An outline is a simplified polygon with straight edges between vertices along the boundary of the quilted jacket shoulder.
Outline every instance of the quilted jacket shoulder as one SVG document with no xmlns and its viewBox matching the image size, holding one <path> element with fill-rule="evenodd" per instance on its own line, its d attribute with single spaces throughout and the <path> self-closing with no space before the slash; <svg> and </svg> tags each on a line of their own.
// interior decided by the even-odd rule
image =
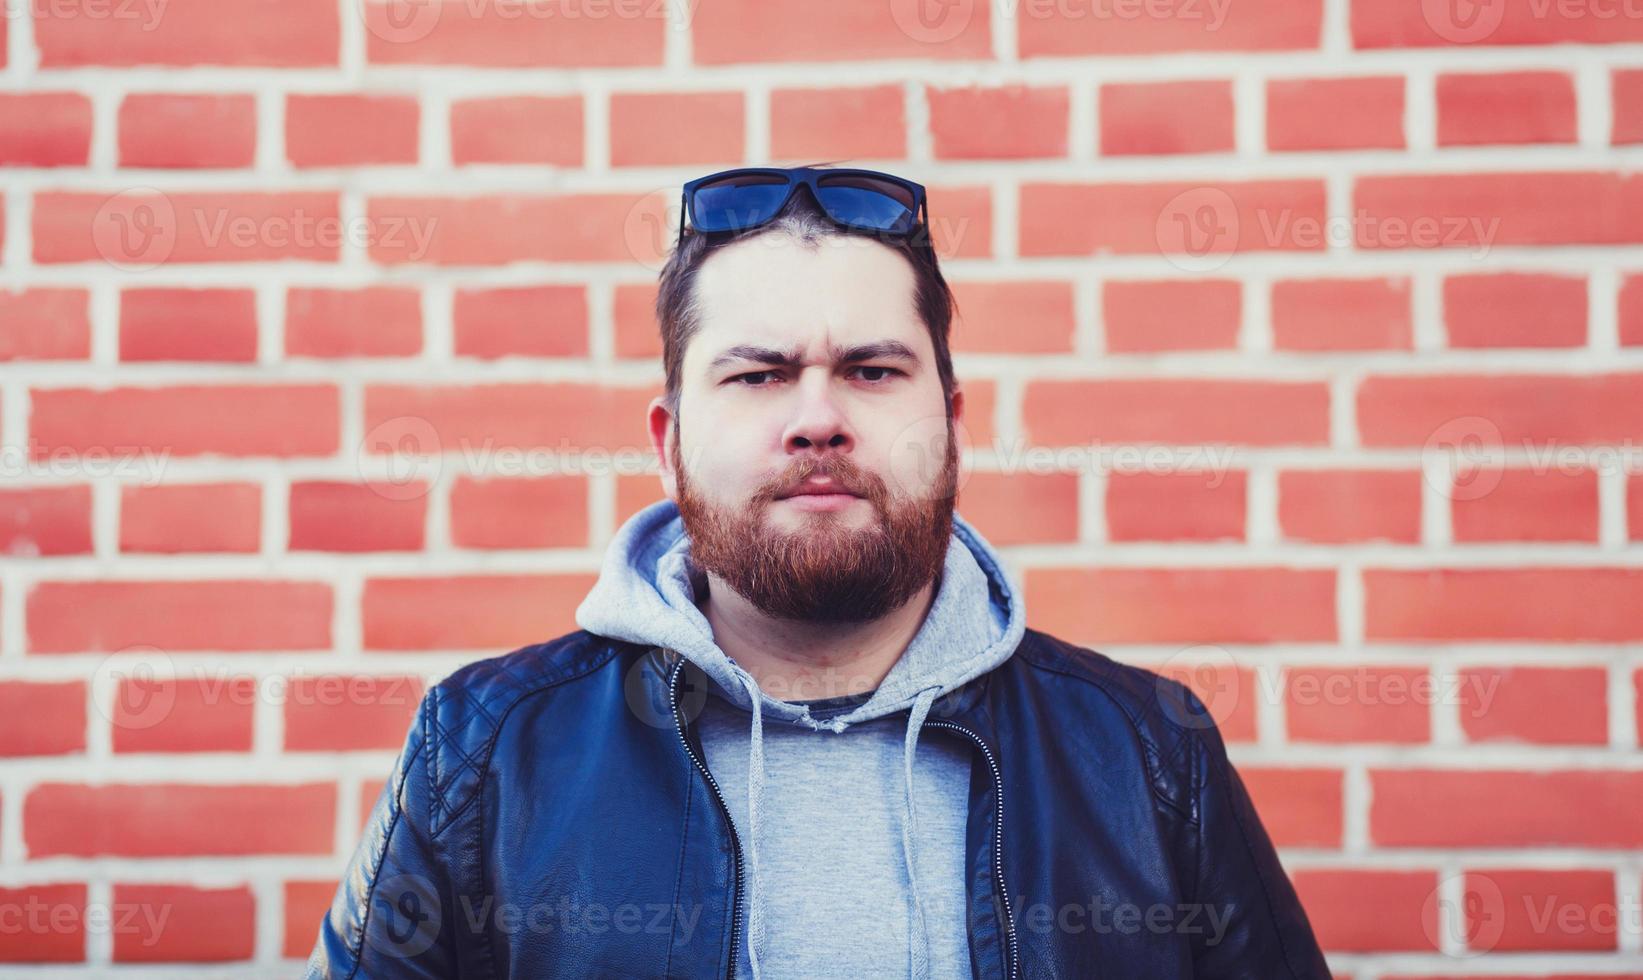
<svg viewBox="0 0 1643 980">
<path fill-rule="evenodd" d="M 527 697 L 590 676 L 617 657 L 626 644 L 580 630 L 560 637 L 465 665 L 431 688 L 423 702 L 421 719 L 429 789 L 429 831 L 436 836 L 470 804 L 489 764 L 498 734 L 512 710 Z"/>
</svg>

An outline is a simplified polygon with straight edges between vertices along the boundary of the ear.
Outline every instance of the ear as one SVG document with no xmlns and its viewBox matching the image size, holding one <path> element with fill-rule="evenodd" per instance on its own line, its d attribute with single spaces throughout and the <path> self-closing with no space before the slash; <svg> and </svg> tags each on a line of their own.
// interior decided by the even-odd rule
<svg viewBox="0 0 1643 980">
<path fill-rule="evenodd" d="M 951 398 L 952 404 L 952 413 L 955 423 L 963 421 L 963 388 L 955 381 L 955 388 Z"/>
<path fill-rule="evenodd" d="M 678 434 L 673 415 L 668 410 L 664 396 L 658 396 L 649 403 L 647 418 L 647 429 L 653 449 L 658 455 L 661 481 L 667 499 L 677 501 L 677 475 L 672 464 L 672 445 Z"/>
</svg>

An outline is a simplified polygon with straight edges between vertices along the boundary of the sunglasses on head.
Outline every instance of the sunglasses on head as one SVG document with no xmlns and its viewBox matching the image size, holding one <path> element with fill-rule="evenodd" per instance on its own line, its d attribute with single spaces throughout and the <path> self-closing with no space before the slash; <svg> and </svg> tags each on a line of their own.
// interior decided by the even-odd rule
<svg viewBox="0 0 1643 980">
<path fill-rule="evenodd" d="M 723 171 L 691 180 L 684 185 L 679 234 L 682 241 L 687 215 L 692 229 L 698 232 L 742 231 L 759 227 L 775 217 L 800 185 L 807 188 L 828 218 L 845 229 L 862 233 L 907 236 L 921 226 L 920 215 L 927 221 L 926 188 L 915 182 L 883 172 L 862 169 L 778 168 L 749 167 Z"/>
</svg>

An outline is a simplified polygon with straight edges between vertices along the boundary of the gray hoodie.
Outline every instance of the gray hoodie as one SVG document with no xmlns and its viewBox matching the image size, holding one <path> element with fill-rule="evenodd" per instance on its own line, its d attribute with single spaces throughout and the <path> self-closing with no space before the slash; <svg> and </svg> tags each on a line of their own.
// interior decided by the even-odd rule
<svg viewBox="0 0 1643 980">
<path fill-rule="evenodd" d="M 698 723 L 709 765 L 734 816 L 747 870 L 747 935 L 737 972 L 759 979 L 784 976 L 969 976 L 963 873 L 969 768 L 968 751 L 951 738 L 920 746 L 919 733 L 935 699 L 1006 661 L 1026 630 L 1024 607 L 991 546 L 958 514 L 932 605 L 915 636 L 879 686 L 867 696 L 815 702 L 783 702 L 762 691 L 752 676 L 719 648 L 698 603 L 705 597 L 706 579 L 690 560 L 690 543 L 674 503 L 664 499 L 638 512 L 621 527 L 606 554 L 598 580 L 575 614 L 579 626 L 597 635 L 674 650 L 706 672 L 715 692 Z"/>
</svg>

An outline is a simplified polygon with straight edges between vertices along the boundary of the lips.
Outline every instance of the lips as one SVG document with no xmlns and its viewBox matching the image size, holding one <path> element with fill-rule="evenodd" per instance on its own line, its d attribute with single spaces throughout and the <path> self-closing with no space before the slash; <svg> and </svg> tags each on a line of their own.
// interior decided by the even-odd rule
<svg viewBox="0 0 1643 980">
<path fill-rule="evenodd" d="M 860 496 L 842 485 L 830 482 L 828 483 L 808 483 L 782 495 L 780 499 L 785 499 L 796 496 L 819 495 L 844 495 L 856 497 Z"/>
</svg>

